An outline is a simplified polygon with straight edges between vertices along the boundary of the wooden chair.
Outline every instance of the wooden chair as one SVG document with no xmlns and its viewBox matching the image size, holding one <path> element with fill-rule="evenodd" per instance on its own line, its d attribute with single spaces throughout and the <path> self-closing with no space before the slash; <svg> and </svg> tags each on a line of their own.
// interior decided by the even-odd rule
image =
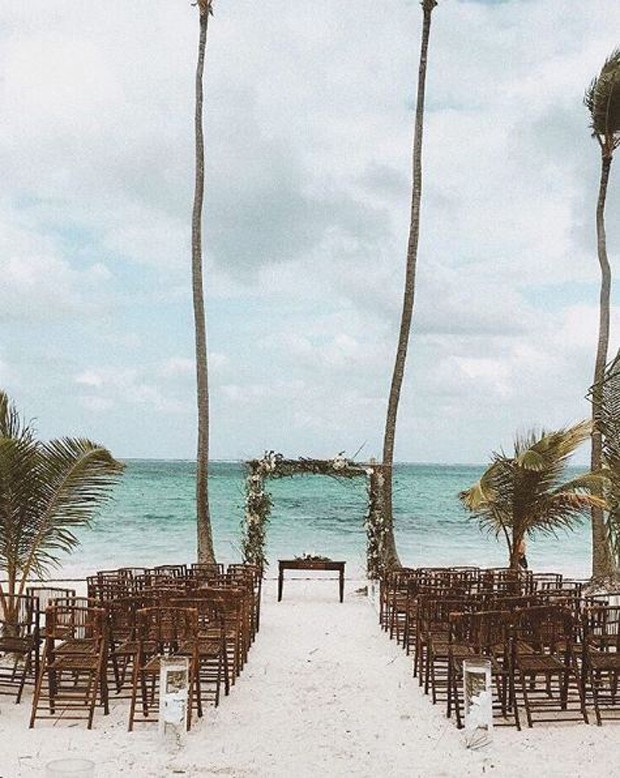
<svg viewBox="0 0 620 778">
<path fill-rule="evenodd" d="M 602 709 L 606 714 L 620 713 L 620 691 L 618 682 L 620 677 L 620 606 L 593 605 L 587 608 L 583 615 L 583 653 L 582 668 L 584 687 L 584 693 L 591 692 L 597 724 L 602 725 Z"/>
<path fill-rule="evenodd" d="M 399 645 L 403 643 L 404 638 L 406 618 L 409 601 L 409 590 L 408 586 L 409 582 L 417 576 L 417 570 L 410 568 L 402 568 L 393 572 L 389 580 L 387 611 L 388 626 L 390 639 L 396 638 L 396 640 Z"/>
<path fill-rule="evenodd" d="M 201 596 L 207 598 L 214 607 L 218 616 L 222 621 L 224 628 L 226 651 L 226 665 L 228 672 L 228 682 L 232 687 L 244 667 L 250 642 L 250 630 L 248 592 L 225 582 L 216 587 L 209 587 L 201 592 Z"/>
<path fill-rule="evenodd" d="M 474 603 L 465 597 L 422 595 L 419 602 L 416 653 L 414 660 L 418 665 L 419 684 L 424 686 L 425 695 L 431 692 L 433 705 L 437 702 L 439 689 L 448 691 L 448 667 L 450 652 L 450 614 L 456 612 L 465 612 L 473 609 Z"/>
<path fill-rule="evenodd" d="M 215 706 L 219 706 L 221 685 L 224 681 L 225 692 L 227 696 L 230 690 L 226 646 L 226 636 L 223 616 L 208 596 L 195 595 L 172 601 L 173 607 L 191 608 L 196 610 L 198 615 L 197 656 L 198 665 L 197 669 L 200 679 L 200 687 L 204 702 L 208 688 L 213 688 L 213 701 Z M 182 655 L 190 655 L 195 649 L 194 643 L 180 645 L 178 653 Z"/>
<path fill-rule="evenodd" d="M 499 711 L 503 722 L 508 723 L 510 713 L 518 730 L 521 728 L 514 686 L 511 640 L 512 634 L 512 613 L 508 611 L 475 611 L 470 613 L 456 613 L 450 615 L 450 653 L 447 714 L 449 718 L 454 709 L 458 729 L 463 726 L 461 710 L 461 695 L 463 676 L 463 661 L 468 660 L 489 660 L 492 676 L 495 686 L 493 710 Z"/>
<path fill-rule="evenodd" d="M 34 727 L 35 719 L 45 718 L 86 719 L 88 729 L 92 728 L 94 712 L 98 696 L 100 696 L 104 709 L 104 713 L 108 713 L 107 685 L 105 675 L 106 639 L 106 614 L 104 608 L 82 607 L 71 604 L 55 604 L 46 609 L 45 645 L 33 699 L 30 727 Z M 43 701 L 47 701 L 49 715 L 42 713 Z"/>
<path fill-rule="evenodd" d="M 247 581 L 250 585 L 252 590 L 252 642 L 260 628 L 260 613 L 262 594 L 262 590 L 263 570 L 257 565 L 245 563 L 241 564 L 230 564 L 226 572 L 233 581 L 239 579 Z"/>
<path fill-rule="evenodd" d="M 199 661 L 198 656 L 198 615 L 196 609 L 171 607 L 151 607 L 137 611 L 137 626 L 138 650 L 134 666 L 132 690 L 128 729 L 132 731 L 135 723 L 150 723 L 158 721 L 158 716 L 151 713 L 158 711 L 159 683 L 162 657 L 178 655 L 180 650 L 184 650 L 184 655 L 189 656 L 189 684 L 186 723 L 187 731 L 191 726 L 193 705 L 195 701 L 198 717 L 202 716 L 202 711 L 199 676 L 197 670 Z M 136 718 L 138 697 L 140 695 L 142 718 Z"/>
<path fill-rule="evenodd" d="M 39 672 L 39 650 L 40 644 L 38 599 L 32 595 L 3 595 L 0 599 L 0 657 L 3 661 L 0 667 L 0 694 L 15 696 L 15 702 L 20 703 L 27 678 L 34 680 Z"/>
<path fill-rule="evenodd" d="M 535 714 L 540 713 L 539 721 L 553 721 L 582 719 L 588 724 L 588 717 L 574 649 L 574 638 L 575 630 L 574 619 L 570 611 L 558 605 L 548 605 L 515 611 L 513 650 L 513 665 L 519 681 L 529 727 L 533 726 Z"/>
<path fill-rule="evenodd" d="M 133 678 L 133 669 L 139 646 L 137 634 L 137 612 L 141 609 L 157 606 L 159 602 L 157 597 L 144 593 L 124 597 L 109 603 L 107 624 L 108 632 L 108 672 L 114 685 L 117 698 L 124 694 L 126 678 Z"/>
</svg>

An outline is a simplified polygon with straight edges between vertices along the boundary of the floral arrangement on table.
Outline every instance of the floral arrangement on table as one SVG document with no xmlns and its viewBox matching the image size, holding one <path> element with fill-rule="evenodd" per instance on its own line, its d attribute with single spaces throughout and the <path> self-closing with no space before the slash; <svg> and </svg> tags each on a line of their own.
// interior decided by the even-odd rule
<svg viewBox="0 0 620 778">
<path fill-rule="evenodd" d="M 367 571 L 369 578 L 377 579 L 381 573 L 381 560 L 385 528 L 383 510 L 383 474 L 382 465 L 371 460 L 369 464 L 360 464 L 349 459 L 341 452 L 331 459 L 323 460 L 311 458 L 285 459 L 282 454 L 271 450 L 265 452 L 261 459 L 250 460 L 246 463 L 248 470 L 245 488 L 245 514 L 242 523 L 242 552 L 244 561 L 257 565 L 263 570 L 267 565 L 265 554 L 266 529 L 271 511 L 272 499 L 265 487 L 265 480 L 302 475 L 326 475 L 331 477 L 348 479 L 366 476 L 368 487 L 368 507 L 364 524 L 367 535 Z M 327 558 L 306 553 L 295 558 L 312 561 L 333 561 Z"/>
<path fill-rule="evenodd" d="M 305 561 L 328 562 L 332 561 L 330 557 L 315 554 L 314 552 L 309 553 L 305 552 L 300 555 L 297 555 L 293 558 L 296 560 Z"/>
</svg>

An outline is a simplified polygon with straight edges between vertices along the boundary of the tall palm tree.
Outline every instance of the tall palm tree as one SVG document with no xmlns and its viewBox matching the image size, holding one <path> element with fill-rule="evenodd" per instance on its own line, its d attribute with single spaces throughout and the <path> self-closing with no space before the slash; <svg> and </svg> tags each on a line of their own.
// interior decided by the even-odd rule
<svg viewBox="0 0 620 778">
<path fill-rule="evenodd" d="M 601 170 L 596 213 L 597 248 L 601 276 L 598 337 L 592 393 L 592 411 L 591 468 L 593 472 L 601 471 L 602 463 L 602 440 L 598 422 L 601 410 L 601 384 L 603 380 L 608 353 L 610 309 L 611 271 L 607 253 L 605 225 L 605 207 L 608 184 L 613 155 L 620 142 L 620 49 L 616 49 L 605 62 L 598 76 L 594 78 L 585 94 L 584 102 L 590 114 L 590 124 L 593 136 L 597 141 L 601 150 Z M 592 512 L 592 578 L 598 581 L 613 576 L 616 570 L 614 559 L 607 537 L 603 511 L 595 507 Z"/>
<path fill-rule="evenodd" d="M 394 451 L 397 416 L 409 342 L 414 303 L 416 270 L 420 222 L 420 210 L 422 190 L 422 145 L 426 76 L 432 12 L 437 4 L 437 0 L 422 0 L 423 21 L 418 76 L 417 101 L 416 106 L 412 161 L 413 173 L 411 209 L 404 292 L 399 336 L 388 402 L 384 434 L 383 451 L 384 491 L 384 538 L 381 551 L 382 569 L 388 569 L 400 566 L 393 531 L 393 473 Z"/>
<path fill-rule="evenodd" d="M 620 351 L 615 358 L 606 368 L 603 383 L 599 384 L 601 404 L 597 424 L 602 437 L 602 450 L 603 468 L 609 480 L 606 496 L 608 505 L 606 514 L 607 518 L 606 525 L 608 541 L 613 554 L 617 574 L 604 580 L 597 580 L 593 582 L 597 587 L 609 585 L 617 587 L 620 577 L 617 573 L 620 556 Z"/>
<path fill-rule="evenodd" d="M 458 495 L 462 503 L 478 520 L 482 527 L 506 538 L 510 568 L 518 569 L 522 542 L 527 535 L 537 531 L 553 535 L 559 528 L 570 528 L 594 506 L 601 508 L 605 507 L 605 501 L 592 493 L 602 488 L 604 477 L 589 473 L 563 482 L 567 460 L 579 445 L 590 437 L 591 426 L 589 422 L 582 422 L 571 427 L 552 432 L 530 433 L 516 438 L 512 458 L 502 453 L 493 454 L 491 463 L 477 483 Z"/>
<path fill-rule="evenodd" d="M 196 492 L 197 530 L 197 554 L 199 562 L 215 562 L 208 494 L 209 436 L 209 402 L 207 346 L 203 278 L 202 243 L 202 217 L 204 197 L 204 143 L 203 120 L 203 76 L 209 17 L 213 13 L 211 0 L 197 0 L 200 28 L 195 83 L 195 185 L 192 216 L 192 287 L 195 335 L 198 428 L 197 443 Z"/>
<path fill-rule="evenodd" d="M 22 421 L 6 393 L 0 389 L 0 570 L 7 583 L 0 582 L 0 610 L 6 614 L 11 613 L 14 596 L 22 594 L 28 579 L 34 574 L 39 576 L 58 563 L 59 552 L 70 552 L 79 542 L 73 530 L 88 525 L 97 507 L 107 498 L 123 467 L 107 449 L 86 439 L 64 438 L 44 443 L 36 440 L 34 430 Z"/>
</svg>

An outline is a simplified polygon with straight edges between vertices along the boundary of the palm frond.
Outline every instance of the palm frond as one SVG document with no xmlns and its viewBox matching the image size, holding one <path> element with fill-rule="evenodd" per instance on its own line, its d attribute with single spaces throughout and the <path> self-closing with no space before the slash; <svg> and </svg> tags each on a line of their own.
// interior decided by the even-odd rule
<svg viewBox="0 0 620 778">
<path fill-rule="evenodd" d="M 69 551 L 78 543 L 73 529 L 90 523 L 94 509 L 108 499 L 123 468 L 122 464 L 116 461 L 108 450 L 86 439 L 64 438 L 40 445 L 41 456 L 39 478 L 41 508 L 35 520 L 31 520 L 26 538 L 29 548 L 21 569 L 25 571 L 48 564 L 50 555 L 60 550 Z"/>
<path fill-rule="evenodd" d="M 77 543 L 76 528 L 88 524 L 96 508 L 108 497 L 123 467 L 106 449 L 88 440 L 65 438 L 47 443 L 37 442 L 33 429 L 23 422 L 6 394 L 0 390 L 0 569 L 20 577 L 19 590 L 23 589 L 27 576 L 34 571 L 41 574 L 58 562 L 59 553 L 71 550 Z"/>
<path fill-rule="evenodd" d="M 620 48 L 614 50 L 606 60 L 599 74 L 591 82 L 584 96 L 584 103 L 590 114 L 590 126 L 594 135 L 611 143 L 616 147 L 619 140 L 616 136 L 620 134 Z"/>
</svg>

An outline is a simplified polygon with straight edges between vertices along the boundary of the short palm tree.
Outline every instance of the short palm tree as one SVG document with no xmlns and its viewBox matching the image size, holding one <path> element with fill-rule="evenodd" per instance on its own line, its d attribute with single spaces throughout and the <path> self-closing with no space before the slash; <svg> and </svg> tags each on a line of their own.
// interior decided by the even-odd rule
<svg viewBox="0 0 620 778">
<path fill-rule="evenodd" d="M 9 621 L 14 595 L 23 594 L 28 579 L 35 575 L 39 578 L 59 562 L 59 552 L 69 552 L 79 543 L 74 529 L 88 525 L 97 507 L 107 498 L 123 467 L 108 450 L 88 440 L 79 438 L 63 438 L 44 443 L 36 440 L 34 430 L 22 421 L 6 393 L 0 390 L 0 570 L 7 582 L 0 584 L 0 605 Z"/>
<path fill-rule="evenodd" d="M 601 152 L 601 171 L 596 213 L 597 251 L 601 277 L 599 308 L 599 324 L 592 396 L 592 428 L 591 471 L 600 471 L 602 466 L 602 442 L 599 421 L 601 410 L 601 384 L 603 380 L 608 354 L 610 320 L 611 270 L 607 253 L 605 222 L 605 207 L 609 177 L 614 152 L 620 143 L 620 49 L 616 49 L 606 61 L 597 77 L 593 79 L 585 95 L 584 102 L 590 114 L 590 124 L 593 136 L 598 142 Z M 606 534 L 603 512 L 595 507 L 592 511 L 592 575 L 595 580 L 611 577 L 617 571 Z"/>
<path fill-rule="evenodd" d="M 570 528 L 594 507 L 605 508 L 605 501 L 592 493 L 601 489 L 604 479 L 601 475 L 585 474 L 564 482 L 566 462 L 580 444 L 589 438 L 591 426 L 589 422 L 582 422 L 571 427 L 550 432 L 530 433 L 516 438 L 513 457 L 506 456 L 503 452 L 493 454 L 492 461 L 478 482 L 468 489 L 460 493 L 459 497 L 465 508 L 477 518 L 481 527 L 505 537 L 508 547 L 510 568 L 519 569 L 519 548 L 526 535 L 536 532 L 555 534 L 557 530 Z"/>
</svg>

